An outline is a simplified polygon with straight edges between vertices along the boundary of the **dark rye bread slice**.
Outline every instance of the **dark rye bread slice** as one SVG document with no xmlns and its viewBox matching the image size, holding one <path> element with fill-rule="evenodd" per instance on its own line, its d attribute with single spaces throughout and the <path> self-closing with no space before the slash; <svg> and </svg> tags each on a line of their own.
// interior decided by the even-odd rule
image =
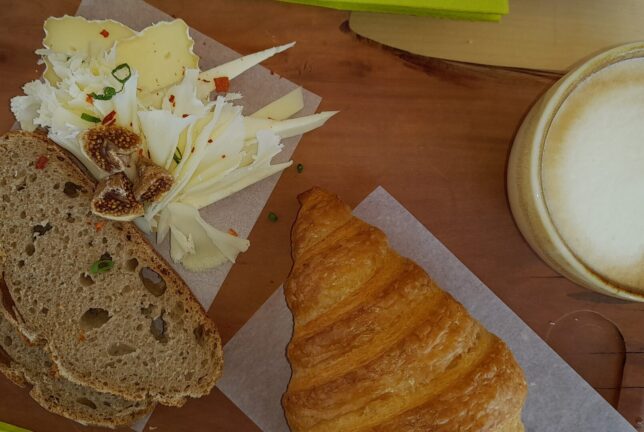
<svg viewBox="0 0 644 432">
<path fill-rule="evenodd" d="M 30 342 L 19 332 L 15 326 L 0 313 L 0 370 L 11 380 L 19 386 L 31 385 L 30 396 L 47 410 L 86 425 L 93 425 L 107 427 L 114 427 L 130 425 L 138 418 L 151 412 L 155 405 L 144 401 L 129 401 L 111 394 L 98 392 L 88 387 L 77 385 L 60 376 L 45 347 L 40 344 Z"/>
<path fill-rule="evenodd" d="M 159 256 L 133 224 L 106 221 L 90 214 L 90 202 L 95 184 L 68 153 L 42 135 L 22 132 L 11 132 L 0 139 L 0 253 L 4 255 L 5 308 L 11 311 L 20 331 L 31 340 L 44 340 L 61 375 L 73 382 L 133 400 L 146 400 L 177 406 L 182 405 L 187 397 L 199 397 L 209 393 L 221 373 L 223 362 L 220 338 L 214 324 L 207 316 L 186 285 L 167 263 Z M 109 255 L 115 265 L 111 270 L 97 274 L 88 274 L 93 263 Z"/>
</svg>

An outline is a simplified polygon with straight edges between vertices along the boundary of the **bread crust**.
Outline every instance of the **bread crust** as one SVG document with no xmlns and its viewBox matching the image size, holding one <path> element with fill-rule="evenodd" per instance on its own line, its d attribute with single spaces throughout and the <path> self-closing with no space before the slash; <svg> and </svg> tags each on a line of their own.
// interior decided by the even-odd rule
<svg viewBox="0 0 644 432">
<path fill-rule="evenodd" d="M 33 259 L 6 244 L 24 240 L 10 231 L 24 231 L 25 226 L 17 224 L 2 231 L 2 247 L 6 256 L 5 280 L 20 317 L 16 323 L 23 334 L 33 341 L 45 342 L 62 376 L 72 382 L 135 401 L 149 400 L 172 406 L 181 406 L 188 397 L 199 397 L 208 394 L 221 374 L 223 363 L 221 341 L 215 325 L 208 317 L 185 283 L 169 264 L 156 252 L 142 233 L 131 223 L 116 223 L 99 219 L 89 213 L 89 202 L 95 183 L 79 165 L 73 156 L 41 134 L 19 131 L 6 134 L 0 140 L 3 155 L 11 154 L 19 161 L 5 162 L 4 171 L 26 172 L 24 186 L 27 192 L 44 195 L 45 206 L 30 202 L 29 210 L 42 213 L 51 223 L 64 224 L 60 212 L 69 211 L 78 229 L 83 233 L 83 226 L 92 230 L 96 223 L 104 223 L 99 234 L 89 233 L 88 238 L 94 249 L 83 250 L 73 238 L 67 245 L 47 243 L 47 234 L 35 239 L 36 252 L 31 252 L 37 259 L 47 255 L 38 248 L 48 249 L 49 256 L 65 255 L 71 249 L 75 250 L 79 263 L 63 262 L 61 266 L 73 267 L 74 275 L 58 277 L 62 279 L 60 290 L 67 303 L 45 306 L 49 313 L 46 317 L 31 311 L 15 282 L 26 283 L 20 272 L 31 271 L 29 278 L 37 284 L 47 283 L 47 276 L 42 274 L 33 275 L 34 266 L 40 266 Z M 155 314 L 151 318 L 161 318 L 163 330 L 176 335 L 179 348 L 190 360 L 183 363 L 178 357 L 173 366 L 176 370 L 158 369 L 140 370 L 145 376 L 136 377 L 136 370 L 128 379 L 125 372 L 119 376 L 103 374 L 106 362 L 98 357 L 95 365 L 86 365 L 76 351 L 85 349 L 92 333 L 97 345 L 107 337 L 124 339 L 126 347 L 151 356 L 158 353 L 171 360 L 174 354 L 163 350 L 162 344 L 153 346 L 125 342 L 135 332 L 124 324 L 108 333 L 107 326 L 85 333 L 77 323 L 65 322 L 69 314 L 80 320 L 84 308 L 99 307 L 109 310 L 108 306 L 118 304 L 132 313 L 140 307 L 115 298 L 119 295 L 128 300 L 126 288 L 135 293 L 132 301 L 140 301 L 141 314 L 148 304 Z M 89 295 L 79 287 L 78 277 L 100 255 L 89 257 L 101 238 L 114 255 L 125 253 L 122 248 L 132 252 L 138 263 L 137 270 L 147 266 L 163 278 L 166 288 L 160 297 L 148 293 L 136 276 L 128 275 L 121 260 L 115 270 L 94 277 L 92 289 L 105 286 L 102 291 Z M 61 177 L 80 186 L 82 190 L 74 202 L 75 208 L 70 210 L 62 191 L 62 184 L 55 192 L 61 206 L 57 209 L 49 203 L 54 193 L 51 189 L 33 187 L 29 175 L 34 177 L 33 184 L 39 184 L 40 176 L 52 176 L 59 182 Z M 6 181 L 0 188 L 0 195 L 7 195 L 12 201 L 2 209 L 6 215 L 27 204 L 15 198 L 15 186 Z M 33 166 L 37 155 L 45 155 L 49 159 L 46 168 L 38 172 Z M 109 276 L 123 278 L 122 290 L 108 295 L 118 283 L 107 280 Z M 75 335 L 63 334 L 53 325 L 59 325 L 61 320 L 69 331 L 74 331 Z M 27 213 L 25 218 L 28 225 L 43 216 Z M 94 303 L 80 306 L 73 302 L 76 296 Z M 142 322 L 142 335 L 151 325 L 147 316 Z M 56 307 L 69 308 L 69 313 L 58 313 Z M 177 373 L 182 367 L 187 371 L 182 377 Z M 110 316 L 109 326 L 115 327 L 114 318 Z M 52 315 L 60 317 L 58 322 L 53 320 Z M 197 359 L 201 364 L 189 364 Z M 152 367 L 154 361 L 144 361 Z M 117 352 L 123 360 L 128 357 Z M 137 357 L 137 364 L 144 362 Z M 16 167 L 6 165 L 12 162 Z"/>
<path fill-rule="evenodd" d="M 481 326 L 464 307 L 436 285 L 421 267 L 410 260 L 402 257 L 390 248 L 384 233 L 351 215 L 351 211 L 338 197 L 319 188 L 314 188 L 299 196 L 301 208 L 292 233 L 294 265 L 285 287 L 287 302 L 294 315 L 294 334 L 287 351 L 293 372 L 283 403 L 288 422 L 293 432 L 334 431 L 358 431 L 515 432 L 523 430 L 520 415 L 528 390 L 522 370 L 504 342 Z"/>
<path fill-rule="evenodd" d="M 0 363 L 0 371 L 10 380 L 21 387 L 31 386 L 30 395 L 36 402 L 49 411 L 85 425 L 91 425 L 111 428 L 130 425 L 137 419 L 152 412 L 155 404 L 147 402 L 133 402 L 105 393 L 101 393 L 89 388 L 74 384 L 59 376 L 45 347 L 38 344 L 30 343 L 6 317 L 4 313 L 0 313 L 0 350 L 4 353 L 5 363 Z"/>
</svg>

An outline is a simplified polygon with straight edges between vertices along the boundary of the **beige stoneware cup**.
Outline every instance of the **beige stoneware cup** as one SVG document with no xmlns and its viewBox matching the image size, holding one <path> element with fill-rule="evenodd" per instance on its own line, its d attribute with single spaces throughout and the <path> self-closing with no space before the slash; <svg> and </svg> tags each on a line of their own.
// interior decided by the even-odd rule
<svg viewBox="0 0 644 432">
<path fill-rule="evenodd" d="M 608 66 L 625 60 L 644 57 L 644 42 L 638 42 L 617 47 L 602 53 L 583 63 L 562 78 L 538 100 L 526 117 L 515 138 L 509 161 L 507 177 L 507 186 L 510 205 L 515 220 L 522 234 L 539 256 L 556 271 L 578 284 L 601 293 L 630 300 L 644 301 L 644 287 L 626 285 L 617 280 L 604 276 L 584 263 L 583 256 L 578 256 L 569 246 L 553 221 L 545 196 L 542 181 L 542 165 L 545 146 L 548 132 L 558 111 L 569 96 L 581 82 L 594 73 Z M 642 171 L 644 176 L 644 165 Z"/>
</svg>

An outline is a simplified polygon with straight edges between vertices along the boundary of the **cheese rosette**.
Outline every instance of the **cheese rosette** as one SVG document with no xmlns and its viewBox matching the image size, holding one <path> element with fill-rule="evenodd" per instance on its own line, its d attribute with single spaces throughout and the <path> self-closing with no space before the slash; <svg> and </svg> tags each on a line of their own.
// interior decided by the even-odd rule
<svg viewBox="0 0 644 432">
<path fill-rule="evenodd" d="M 93 20 L 67 16 L 60 18 L 50 18 L 45 23 L 44 48 L 36 51 L 47 67 L 43 79 L 30 82 L 23 87 L 24 95 L 11 99 L 11 109 L 24 130 L 45 129 L 52 140 L 74 154 L 97 180 L 107 176 L 84 152 L 79 139 L 85 130 L 105 123 L 119 125 L 140 134 L 144 151 L 153 163 L 169 172 L 175 178 L 172 187 L 159 201 L 146 204 L 144 216 L 134 221 L 146 232 L 156 232 L 159 243 L 169 235 L 172 259 L 195 271 L 205 270 L 229 261 L 248 248 L 248 241 L 210 226 L 199 214 L 199 209 L 225 198 L 290 166 L 292 161 L 273 164 L 271 160 L 283 150 L 281 139 L 302 134 L 323 125 L 336 112 L 325 112 L 292 119 L 304 106 L 303 89 L 297 88 L 249 116 L 243 116 L 241 106 L 235 104 L 243 95 L 229 92 L 229 81 L 268 58 L 291 47 L 294 42 L 245 56 L 204 71 L 198 68 L 199 58 L 193 51 L 194 43 L 187 25 L 181 19 L 158 23 L 138 32 L 112 20 Z"/>
</svg>

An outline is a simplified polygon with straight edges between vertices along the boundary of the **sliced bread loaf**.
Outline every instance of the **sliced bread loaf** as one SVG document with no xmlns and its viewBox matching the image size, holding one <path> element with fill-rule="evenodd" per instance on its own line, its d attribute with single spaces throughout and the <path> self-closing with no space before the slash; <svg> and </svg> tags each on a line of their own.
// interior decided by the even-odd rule
<svg viewBox="0 0 644 432">
<path fill-rule="evenodd" d="M 0 139 L 0 253 L 4 255 L 5 304 L 22 333 L 32 341 L 43 340 L 62 376 L 73 382 L 135 401 L 149 400 L 169 405 L 181 405 L 187 397 L 200 397 L 210 392 L 221 372 L 223 362 L 220 338 L 216 329 L 186 285 L 174 271 L 153 249 L 142 234 L 133 224 L 106 221 L 91 214 L 90 202 L 95 184 L 68 153 L 41 135 L 22 132 L 10 132 Z M 109 264 L 95 267 L 100 259 Z"/>
<path fill-rule="evenodd" d="M 22 387 L 27 384 L 32 386 L 30 394 L 41 406 L 50 411 L 86 425 L 114 427 L 132 424 L 136 419 L 151 412 L 155 405 L 142 401 L 129 401 L 111 394 L 98 392 L 88 387 L 77 385 L 60 376 L 45 347 L 40 344 L 31 343 L 0 313 L 0 370 L 11 380 Z"/>
</svg>

